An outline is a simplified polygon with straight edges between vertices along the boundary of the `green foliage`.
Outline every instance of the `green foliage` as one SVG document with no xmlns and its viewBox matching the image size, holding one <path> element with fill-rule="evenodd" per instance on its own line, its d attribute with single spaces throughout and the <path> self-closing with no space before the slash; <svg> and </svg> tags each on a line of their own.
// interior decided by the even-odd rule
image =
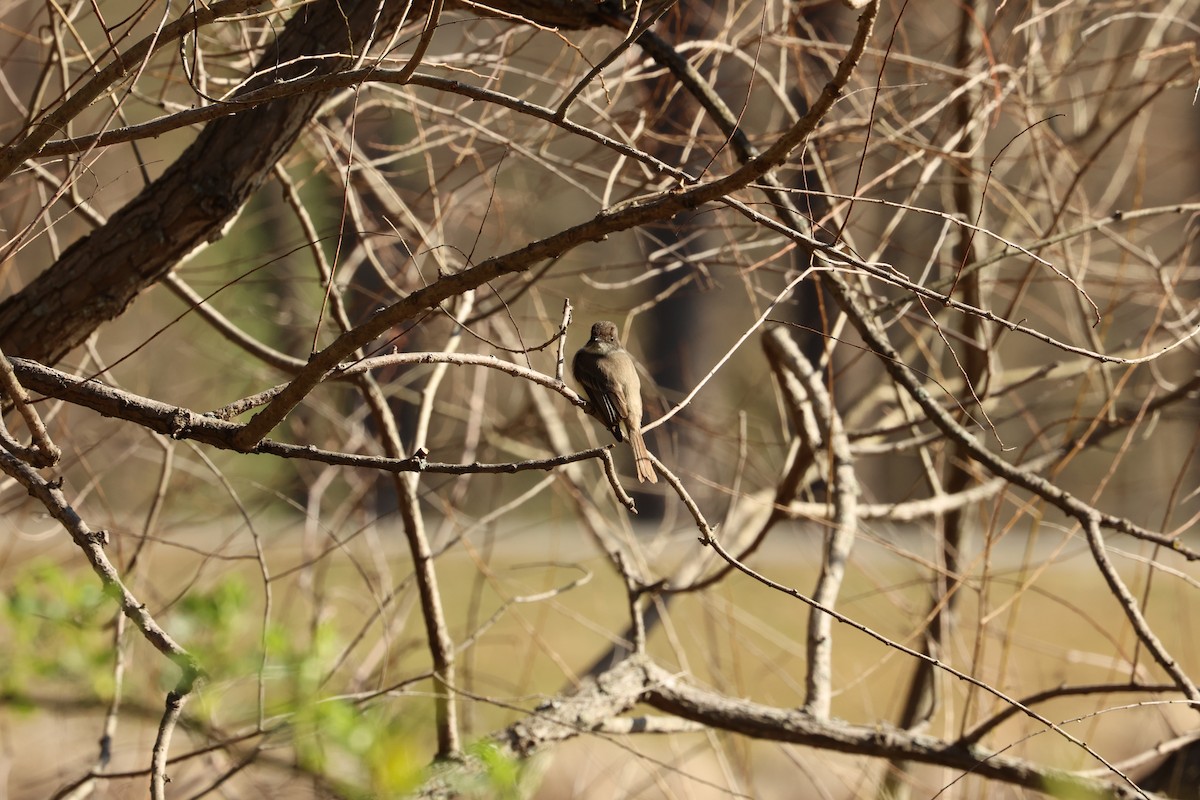
<svg viewBox="0 0 1200 800">
<path fill-rule="evenodd" d="M 482 741 L 476 743 L 469 748 L 470 754 L 479 760 L 484 767 L 487 780 L 486 791 L 486 795 L 479 795 L 505 800 L 516 800 L 522 796 L 520 788 L 525 762 L 512 758 L 490 742 Z"/>
<path fill-rule="evenodd" d="M 193 591 L 184 596 L 176 606 L 173 615 L 178 623 L 192 628 L 193 632 L 225 637 L 231 634 L 246 607 L 247 593 L 244 582 L 238 576 L 230 576 L 208 590 Z"/>
<path fill-rule="evenodd" d="M 257 669 L 259 661 L 258 647 L 247 647 L 248 642 L 257 642 L 258 617 L 252 612 L 246 583 L 239 575 L 232 574 L 208 588 L 193 588 L 174 606 L 166 620 L 167 628 L 199 661 L 206 673 L 214 680 L 239 677 Z"/>
<path fill-rule="evenodd" d="M 459 762 L 451 760 L 435 764 L 426 777 L 428 785 L 438 786 L 438 794 L 473 800 L 518 800 L 533 793 L 527 779 L 529 775 L 528 762 L 514 758 L 491 740 L 484 739 L 467 746 L 466 770 Z"/>
<path fill-rule="evenodd" d="M 419 730 L 401 716 L 385 708 L 362 709 L 355 703 L 339 698 L 309 704 L 298 709 L 294 719 L 294 741 L 299 762 L 307 769 L 331 778 L 339 784 L 340 790 L 353 797 L 387 797 L 405 794 L 418 786 L 422 778 L 424 762 L 416 746 Z"/>
<path fill-rule="evenodd" d="M 342 644 L 332 623 L 318 625 L 312 635 L 292 617 L 267 628 L 267 699 L 269 716 L 292 741 L 300 765 L 336 784 L 345 796 L 355 798 L 393 797 L 408 793 L 420 784 L 429 753 L 422 745 L 428 711 L 409 713 L 403 701 L 381 696 L 367 705 L 333 695 L 326 679 Z M 0 688 L 10 709 L 22 707 L 22 697 L 48 682 L 91 687 L 99 698 L 112 695 L 113 618 L 118 608 L 92 573 L 65 569 L 53 563 L 32 562 L 13 576 L 0 604 Z M 262 664 L 260 614 L 245 580 L 234 573 L 207 587 L 193 587 L 160 618 L 170 632 L 201 661 L 211 684 L 224 684 L 222 691 L 201 692 L 189 712 L 203 716 L 205 707 L 220 706 L 220 716 L 229 719 L 229 708 L 238 708 L 244 722 L 252 721 L 256 704 L 253 694 Z M 163 681 L 173 682 L 176 677 L 172 669 L 162 669 Z M 497 761 L 493 771 L 504 776 L 503 765 Z"/>
<path fill-rule="evenodd" d="M 1052 775 L 1047 775 L 1043 781 L 1044 785 L 1043 790 L 1048 796 L 1059 800 L 1089 800 L 1095 797 L 1094 793 L 1082 788 L 1065 778 L 1059 779 Z"/>
<path fill-rule="evenodd" d="M 103 669 L 112 659 L 111 619 L 117 608 L 104 596 L 99 580 L 93 575 L 65 571 L 56 564 L 37 561 L 25 566 L 13 579 L 0 607 L 0 628 L 6 645 L 0 649 L 0 687 L 6 694 L 19 695 L 30 690 L 33 683 L 40 681 L 62 681 L 78 685 L 90 685 L 95 693 L 111 692 L 111 670 Z"/>
<path fill-rule="evenodd" d="M 340 648 L 337 636 L 331 624 L 318 625 L 311 642 L 301 642 L 295 635 L 295 629 L 280 628 L 273 630 L 271 640 L 282 652 L 278 654 L 286 677 L 281 698 L 276 692 L 271 712 L 290 718 L 290 729 L 298 762 L 306 769 L 334 781 L 345 796 L 362 798 L 399 796 L 416 788 L 421 782 L 426 758 L 420 746 L 423 725 L 427 722 L 427 713 L 405 714 L 389 698 L 379 698 L 367 706 L 350 699 L 327 696 L 328 688 L 323 686 L 324 680 Z"/>
</svg>

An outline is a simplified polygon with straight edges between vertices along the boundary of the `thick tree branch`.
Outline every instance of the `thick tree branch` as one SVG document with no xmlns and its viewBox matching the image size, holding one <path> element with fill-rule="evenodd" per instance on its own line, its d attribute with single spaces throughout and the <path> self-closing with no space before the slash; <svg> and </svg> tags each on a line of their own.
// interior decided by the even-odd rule
<svg viewBox="0 0 1200 800">
<path fill-rule="evenodd" d="M 287 98 L 218 119 L 209 124 L 168 170 L 89 235 L 73 243 L 54 264 L 20 292 L 0 304 L 0 344 L 6 352 L 53 363 L 84 340 L 100 324 L 121 314 L 134 298 L 198 248 L 220 237 L 280 158 L 289 150 L 328 94 L 315 92 Z M 407 3 L 384 2 L 382 18 L 376 20 L 377 0 L 318 0 L 294 15 L 260 62 L 256 77 L 241 90 L 249 93 L 273 81 L 291 78 L 301 71 L 334 72 L 353 64 L 353 58 L 372 43 L 371 34 L 392 29 L 403 16 Z M 27 145 L 8 156 L 18 163 L 37 154 Z M 29 141 L 49 139 L 50 130 Z M 306 57 L 331 56 L 309 63 Z"/>
<path fill-rule="evenodd" d="M 231 104 L 314 71 L 314 90 L 244 109 L 228 107 L 162 175 L 91 234 L 77 241 L 49 268 L 19 293 L 0 304 L 0 347 L 10 353 L 54 364 L 101 324 L 120 315 L 133 299 L 199 248 L 221 237 L 250 197 L 263 184 L 276 162 L 290 149 L 331 90 L 320 79 L 361 65 L 357 63 L 375 41 L 387 37 L 402 21 L 424 13 L 429 4 L 372 0 L 315 0 L 294 14 L 258 64 L 253 77 L 230 100 Z M 256 0 L 224 0 L 183 16 L 124 53 L 21 138 L 0 151 L 0 179 L 8 177 L 20 164 L 38 156 L 50 137 L 68 129 L 69 122 L 154 51 L 211 22 L 257 5 Z M 490 4 L 458 2 L 451 5 L 480 15 L 501 17 L 517 23 L 580 29 L 604 24 L 611 14 L 598 5 L 570 0 L 499 0 Z M 400 73 L 407 79 L 416 61 Z M 95 143 L 85 138 L 85 148 Z"/>
<path fill-rule="evenodd" d="M 885 728 L 818 719 L 800 710 L 775 708 L 699 688 L 642 656 L 632 656 L 594 679 L 587 679 L 576 692 L 548 700 L 520 721 L 492 737 L 492 743 L 505 757 L 528 759 L 552 745 L 580 735 L 599 735 L 615 726 L 621 715 L 640 703 L 713 729 L 761 739 L 883 759 L 899 758 L 956 769 L 962 772 L 1040 791 L 1052 790 L 1078 798 L 1121 800 L 1148 796 L 1132 787 L 1116 785 L 991 752 L 982 746 L 947 742 L 933 737 Z M 484 772 L 485 766 L 473 756 L 460 765 L 448 765 L 419 793 L 424 797 L 449 797 L 464 775 Z"/>
<path fill-rule="evenodd" d="M 200 28 L 260 4 L 261 0 L 220 0 L 210 4 L 195 6 L 195 10 L 184 14 L 123 52 L 114 54 L 108 66 L 95 75 L 76 91 L 68 96 L 39 122 L 0 150 L 0 182 L 5 181 L 25 160 L 39 156 L 42 147 L 53 136 L 68 128 L 68 123 L 117 84 L 141 68 L 148 57 L 161 48 L 172 45 L 182 37 L 195 33 Z"/>
</svg>

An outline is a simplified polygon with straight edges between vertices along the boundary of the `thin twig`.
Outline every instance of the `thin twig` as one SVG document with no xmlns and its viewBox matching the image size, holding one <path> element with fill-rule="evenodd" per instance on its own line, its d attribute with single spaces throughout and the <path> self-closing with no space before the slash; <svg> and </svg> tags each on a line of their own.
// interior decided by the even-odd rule
<svg viewBox="0 0 1200 800">
<path fill-rule="evenodd" d="M 9 433 L 0 415 L 0 443 L 16 456 L 39 468 L 54 466 L 61 457 L 61 451 L 50 438 L 40 416 L 30 403 L 30 398 L 14 373 L 12 364 L 4 354 L 0 351 L 0 391 L 5 399 L 12 403 L 24 421 L 31 435 L 31 445 L 27 447 L 21 444 Z"/>
<path fill-rule="evenodd" d="M 164 713 L 160 722 L 152 752 L 150 778 L 151 776 L 151 800 L 167 800 L 166 785 L 169 780 L 166 771 L 167 756 L 172 736 L 188 694 L 173 691 L 167 693 Z"/>
<path fill-rule="evenodd" d="M 610 485 L 617 500 L 633 514 L 637 514 L 636 504 L 633 499 L 625 490 L 620 481 L 612 454 L 612 444 L 602 450 L 601 457 L 604 473 Z"/>
<path fill-rule="evenodd" d="M 1180 691 L 1191 701 L 1196 711 L 1200 714 L 1200 690 L 1170 653 L 1151 627 L 1139 608 L 1136 599 L 1125 585 L 1106 553 L 1106 547 L 1101 529 L 1099 514 L 1087 514 L 1082 521 L 1094 559 L 1113 595 L 1125 613 L 1140 641 L 1144 644 L 1151 655 L 1175 682 Z"/>
</svg>

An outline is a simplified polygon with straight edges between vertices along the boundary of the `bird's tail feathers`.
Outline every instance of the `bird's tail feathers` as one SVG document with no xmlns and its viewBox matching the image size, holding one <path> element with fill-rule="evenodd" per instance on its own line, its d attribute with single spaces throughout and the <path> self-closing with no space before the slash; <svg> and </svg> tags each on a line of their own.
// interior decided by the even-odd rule
<svg viewBox="0 0 1200 800">
<path fill-rule="evenodd" d="M 628 438 L 633 452 L 639 482 L 657 483 L 657 476 L 655 471 L 641 431 L 634 427 L 630 426 Z"/>
</svg>

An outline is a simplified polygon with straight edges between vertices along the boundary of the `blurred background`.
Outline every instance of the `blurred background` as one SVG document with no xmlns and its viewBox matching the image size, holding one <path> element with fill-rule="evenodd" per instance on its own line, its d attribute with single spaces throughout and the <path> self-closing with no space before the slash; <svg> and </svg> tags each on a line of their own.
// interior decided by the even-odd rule
<svg viewBox="0 0 1200 800">
<path fill-rule="evenodd" d="M 553 376 L 598 319 L 613 319 L 641 365 L 648 423 L 671 414 L 646 440 L 730 548 L 773 579 L 808 593 L 820 571 L 833 506 L 828 452 L 804 437 L 761 342 L 764 331 L 782 326 L 817 372 L 852 443 L 861 517 L 839 608 L 854 619 L 1019 697 L 1065 683 L 1162 685 L 1070 520 L 1021 488 L 999 483 L 929 421 L 868 348 L 815 273 L 787 289 L 804 270 L 837 271 L 936 401 L 993 451 L 1107 512 L 1193 547 L 1196 498 L 1196 212 L 1200 207 L 1196 2 L 884 4 L 862 62 L 832 108 L 774 175 L 689 212 L 632 226 L 462 293 L 390 330 L 354 358 L 427 351 L 484 354 Z M 628 514 L 593 459 L 552 471 L 412 476 L 415 524 L 396 480 L 374 471 L 216 450 L 61 402 L 39 403 L 63 452 L 64 492 L 91 527 L 111 530 L 110 556 L 156 616 L 211 674 L 175 746 L 191 755 L 171 770 L 179 796 L 393 796 L 420 786 L 432 751 L 429 661 L 407 537 L 418 524 L 435 553 L 448 629 L 459 646 L 460 717 L 468 742 L 504 726 L 627 644 L 628 609 L 616 551 L 646 580 L 683 585 L 719 570 L 688 509 L 668 483 L 636 486 L 627 449 L 613 454 L 640 513 Z M 332 90 L 222 234 L 207 237 L 55 365 L 201 414 L 286 382 L 312 353 L 410 293 L 588 220 L 616 205 L 728 174 L 806 115 L 850 48 L 859 14 L 840 3 L 762 1 L 580 10 L 580 25 L 541 23 L 519 2 L 499 15 L 448 3 L 410 83 L 364 82 Z M 103 760 L 96 745 L 114 696 L 123 699 L 109 771 L 143 771 L 173 667 L 120 627 L 75 547 L 24 488 L 3 484 L 0 770 L 10 798 L 56 796 Z M 10 356 L 23 318 L 11 311 L 26 286 L 85 245 L 103 253 L 108 219 L 173 173 L 210 120 L 73 152 L 54 143 L 222 105 L 247 81 L 272 69 L 272 46 L 307 6 L 267 2 L 201 27 L 152 53 L 59 127 L 48 156 L 27 159 L 4 183 L 0 344 Z M 707 731 L 668 737 L 580 737 L 535 768 L 537 797 L 929 796 L 956 776 Z M 608 443 L 608 434 L 559 392 L 471 364 L 390 364 L 373 371 L 406 453 L 424 446 L 432 462 L 493 464 L 542 459 Z M 729 695 L 785 708 L 802 704 L 807 608 L 735 572 L 693 592 L 657 598 L 648 646 L 657 660 Z M 12 145 L 116 59 L 191 7 L 155 2 L 42 4 L 15 0 L 0 10 L 0 129 Z M 860 634 L 836 630 L 834 717 L 929 730 L 952 739 L 1000 710 L 995 697 L 937 675 Z M 1180 708 L 1100 690 L 1038 709 L 1117 761 L 1195 726 Z M 1200 664 L 1189 625 L 1198 575 L 1189 562 L 1147 542 L 1113 536 L 1121 569 L 1165 644 L 1188 669 Z M 326 380 L 270 436 L 343 453 L 384 454 L 379 419 L 355 382 Z M 1078 749 L 1020 715 L 990 734 L 993 748 L 1066 769 L 1097 767 Z M 369 49 L 371 65 L 399 71 L 416 51 L 425 12 L 416 8 Z M 817 259 L 802 237 L 839 248 L 875 270 Z M 1025 796 L 966 778 L 943 796 Z M 143 776 L 92 786 L 109 797 L 143 796 Z M 239 168 L 240 152 L 205 153 L 214 180 Z M 733 135 L 690 80 L 709 86 L 738 125 Z M 752 217 L 786 218 L 787 205 L 805 225 L 789 234 Z M 977 315 L 913 290 L 916 284 L 976 308 Z M 640 43 L 624 44 L 636 21 L 656 15 Z M 69 292 L 39 315 L 71 315 Z"/>
</svg>

